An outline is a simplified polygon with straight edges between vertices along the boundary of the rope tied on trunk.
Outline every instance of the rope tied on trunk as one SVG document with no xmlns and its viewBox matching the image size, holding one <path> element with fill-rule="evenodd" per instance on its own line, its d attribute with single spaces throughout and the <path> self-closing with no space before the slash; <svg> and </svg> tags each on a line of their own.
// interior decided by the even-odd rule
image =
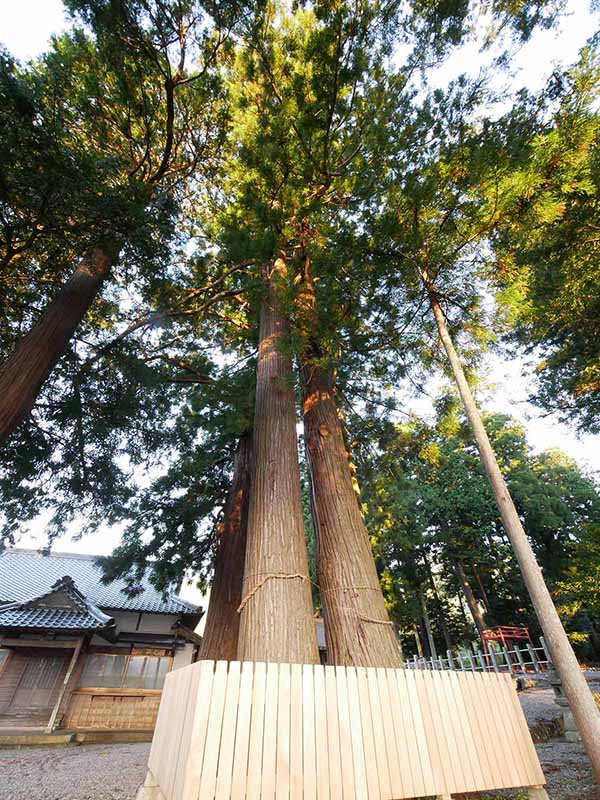
<svg viewBox="0 0 600 800">
<path fill-rule="evenodd" d="M 273 579 L 298 579 L 311 582 L 309 576 L 298 573 L 287 574 L 285 573 L 267 573 L 256 585 L 253 589 L 244 596 L 237 610 L 237 613 L 241 613 L 244 608 L 249 601 L 258 591 L 264 584 Z"/>
<path fill-rule="evenodd" d="M 367 617 L 359 615 L 359 619 L 364 622 L 366 622 L 387 625 L 393 625 L 392 621 L 388 620 L 382 620 L 370 617 Z"/>
</svg>

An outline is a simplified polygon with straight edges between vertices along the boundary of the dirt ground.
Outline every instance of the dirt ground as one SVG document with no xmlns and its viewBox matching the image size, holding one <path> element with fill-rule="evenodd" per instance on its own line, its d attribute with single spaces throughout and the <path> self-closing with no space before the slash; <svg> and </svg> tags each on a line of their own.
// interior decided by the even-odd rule
<svg viewBox="0 0 600 800">
<path fill-rule="evenodd" d="M 145 743 L 128 744 L 8 748 L 0 749 L 0 800 L 134 800 L 137 789 L 144 778 L 150 745 Z M 559 737 L 536 746 L 547 781 L 550 800 L 600 800 L 600 791 L 595 787 L 589 763 L 581 745 L 566 742 Z M 560 711 L 553 701 L 552 690 L 537 688 L 520 693 L 520 700 L 530 726 L 548 723 L 551 728 Z M 517 793 L 495 795 L 499 799 L 526 800 L 526 795 Z M 468 800 L 476 800 L 471 794 Z M 485 800 L 492 800 L 488 794 Z"/>
</svg>

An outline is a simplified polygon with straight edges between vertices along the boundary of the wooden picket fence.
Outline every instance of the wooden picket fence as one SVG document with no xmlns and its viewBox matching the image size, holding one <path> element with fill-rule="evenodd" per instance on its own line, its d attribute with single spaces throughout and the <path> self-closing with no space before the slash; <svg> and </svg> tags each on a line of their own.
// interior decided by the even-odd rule
<svg viewBox="0 0 600 800">
<path fill-rule="evenodd" d="M 169 673 L 166 679 L 150 756 L 148 777 L 139 797 L 161 800 L 296 800 L 303 797 L 313 800 L 395 800 L 424 797 L 449 798 L 450 794 L 517 787 L 541 787 L 545 781 L 523 714 L 509 675 L 301 665 L 204 661 Z M 542 789 L 532 789 L 531 797 L 547 797 Z"/>
</svg>

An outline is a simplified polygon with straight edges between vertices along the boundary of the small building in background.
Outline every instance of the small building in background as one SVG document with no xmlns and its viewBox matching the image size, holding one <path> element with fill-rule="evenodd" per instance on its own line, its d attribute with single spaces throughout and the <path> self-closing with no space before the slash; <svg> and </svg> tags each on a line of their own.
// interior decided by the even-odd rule
<svg viewBox="0 0 600 800">
<path fill-rule="evenodd" d="M 141 582 L 141 591 L 133 596 L 127 594 L 125 581 L 119 580 L 104 586 L 96 556 L 38 551 L 13 548 L 0 553 L 0 732 L 19 729 L 52 731 L 60 728 L 77 731 L 153 731 L 165 676 L 171 670 L 195 662 L 201 638 L 194 632 L 204 611 L 173 595 L 163 596 L 145 577 Z"/>
</svg>

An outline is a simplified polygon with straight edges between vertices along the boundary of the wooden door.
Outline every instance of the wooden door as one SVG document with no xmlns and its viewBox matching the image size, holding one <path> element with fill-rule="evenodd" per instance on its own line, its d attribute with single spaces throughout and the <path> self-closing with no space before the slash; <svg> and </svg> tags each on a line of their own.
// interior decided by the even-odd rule
<svg viewBox="0 0 600 800">
<path fill-rule="evenodd" d="M 23 712 L 28 710 L 41 712 L 52 709 L 54 704 L 68 665 L 68 655 L 61 653 L 30 654 L 7 710 L 7 714 Z"/>
</svg>

